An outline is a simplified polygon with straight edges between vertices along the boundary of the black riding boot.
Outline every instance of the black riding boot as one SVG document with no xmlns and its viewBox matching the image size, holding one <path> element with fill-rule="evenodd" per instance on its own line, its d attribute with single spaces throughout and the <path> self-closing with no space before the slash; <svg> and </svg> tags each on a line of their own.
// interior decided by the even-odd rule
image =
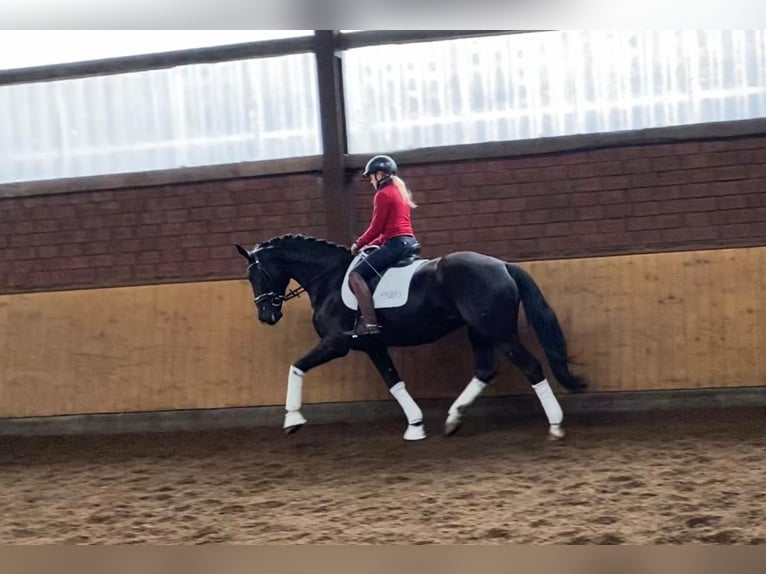
<svg viewBox="0 0 766 574">
<path fill-rule="evenodd" d="M 375 335 L 381 333 L 381 326 L 378 324 L 371 293 L 365 281 L 360 276 L 353 274 L 350 282 L 350 286 L 356 297 L 361 312 L 357 320 L 352 336 L 356 337 L 368 335 Z"/>
</svg>

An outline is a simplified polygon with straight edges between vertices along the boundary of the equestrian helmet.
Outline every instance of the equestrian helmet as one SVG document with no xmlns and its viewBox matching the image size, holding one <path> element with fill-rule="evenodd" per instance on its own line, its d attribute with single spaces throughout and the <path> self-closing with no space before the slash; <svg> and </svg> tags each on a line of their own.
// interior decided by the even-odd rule
<svg viewBox="0 0 766 574">
<path fill-rule="evenodd" d="M 390 156 L 384 155 L 376 155 L 367 162 L 363 174 L 364 177 L 368 178 L 374 173 L 381 171 L 389 175 L 395 175 L 397 172 L 397 164 Z"/>
</svg>

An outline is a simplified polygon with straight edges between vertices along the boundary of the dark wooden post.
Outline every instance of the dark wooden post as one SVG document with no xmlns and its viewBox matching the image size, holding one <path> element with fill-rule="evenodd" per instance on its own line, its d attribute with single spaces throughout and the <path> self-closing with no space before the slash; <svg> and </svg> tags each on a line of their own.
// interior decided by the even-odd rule
<svg viewBox="0 0 766 574">
<path fill-rule="evenodd" d="M 347 152 L 346 125 L 343 92 L 342 66 L 340 57 L 336 54 L 337 42 L 337 30 L 315 30 L 315 44 L 323 152 L 322 187 L 327 216 L 327 239 L 344 244 L 349 244 L 355 238 L 353 197 L 349 197 L 346 192 L 345 159 Z"/>
</svg>

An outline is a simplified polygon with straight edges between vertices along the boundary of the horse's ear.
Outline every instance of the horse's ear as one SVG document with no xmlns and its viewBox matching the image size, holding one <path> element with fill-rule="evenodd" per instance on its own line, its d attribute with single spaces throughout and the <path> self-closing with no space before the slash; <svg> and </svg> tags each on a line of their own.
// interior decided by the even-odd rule
<svg viewBox="0 0 766 574">
<path fill-rule="evenodd" d="M 235 244 L 237 251 L 245 258 L 250 262 L 253 262 L 253 258 L 250 254 L 245 248 L 238 244 Z"/>
</svg>

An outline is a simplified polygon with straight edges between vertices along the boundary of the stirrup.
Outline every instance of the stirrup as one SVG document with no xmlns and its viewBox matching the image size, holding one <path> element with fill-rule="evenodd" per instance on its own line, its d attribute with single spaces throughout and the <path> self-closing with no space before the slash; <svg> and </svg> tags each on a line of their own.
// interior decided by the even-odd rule
<svg viewBox="0 0 766 574">
<path fill-rule="evenodd" d="M 355 332 L 355 336 L 374 335 L 379 334 L 382 330 L 381 326 L 375 323 L 365 323 L 358 325 L 354 332 Z"/>
<path fill-rule="evenodd" d="M 380 334 L 382 330 L 381 326 L 375 323 L 368 322 L 360 318 L 357 320 L 354 330 L 345 333 L 353 338 L 356 338 L 360 336 L 367 336 Z"/>
</svg>

